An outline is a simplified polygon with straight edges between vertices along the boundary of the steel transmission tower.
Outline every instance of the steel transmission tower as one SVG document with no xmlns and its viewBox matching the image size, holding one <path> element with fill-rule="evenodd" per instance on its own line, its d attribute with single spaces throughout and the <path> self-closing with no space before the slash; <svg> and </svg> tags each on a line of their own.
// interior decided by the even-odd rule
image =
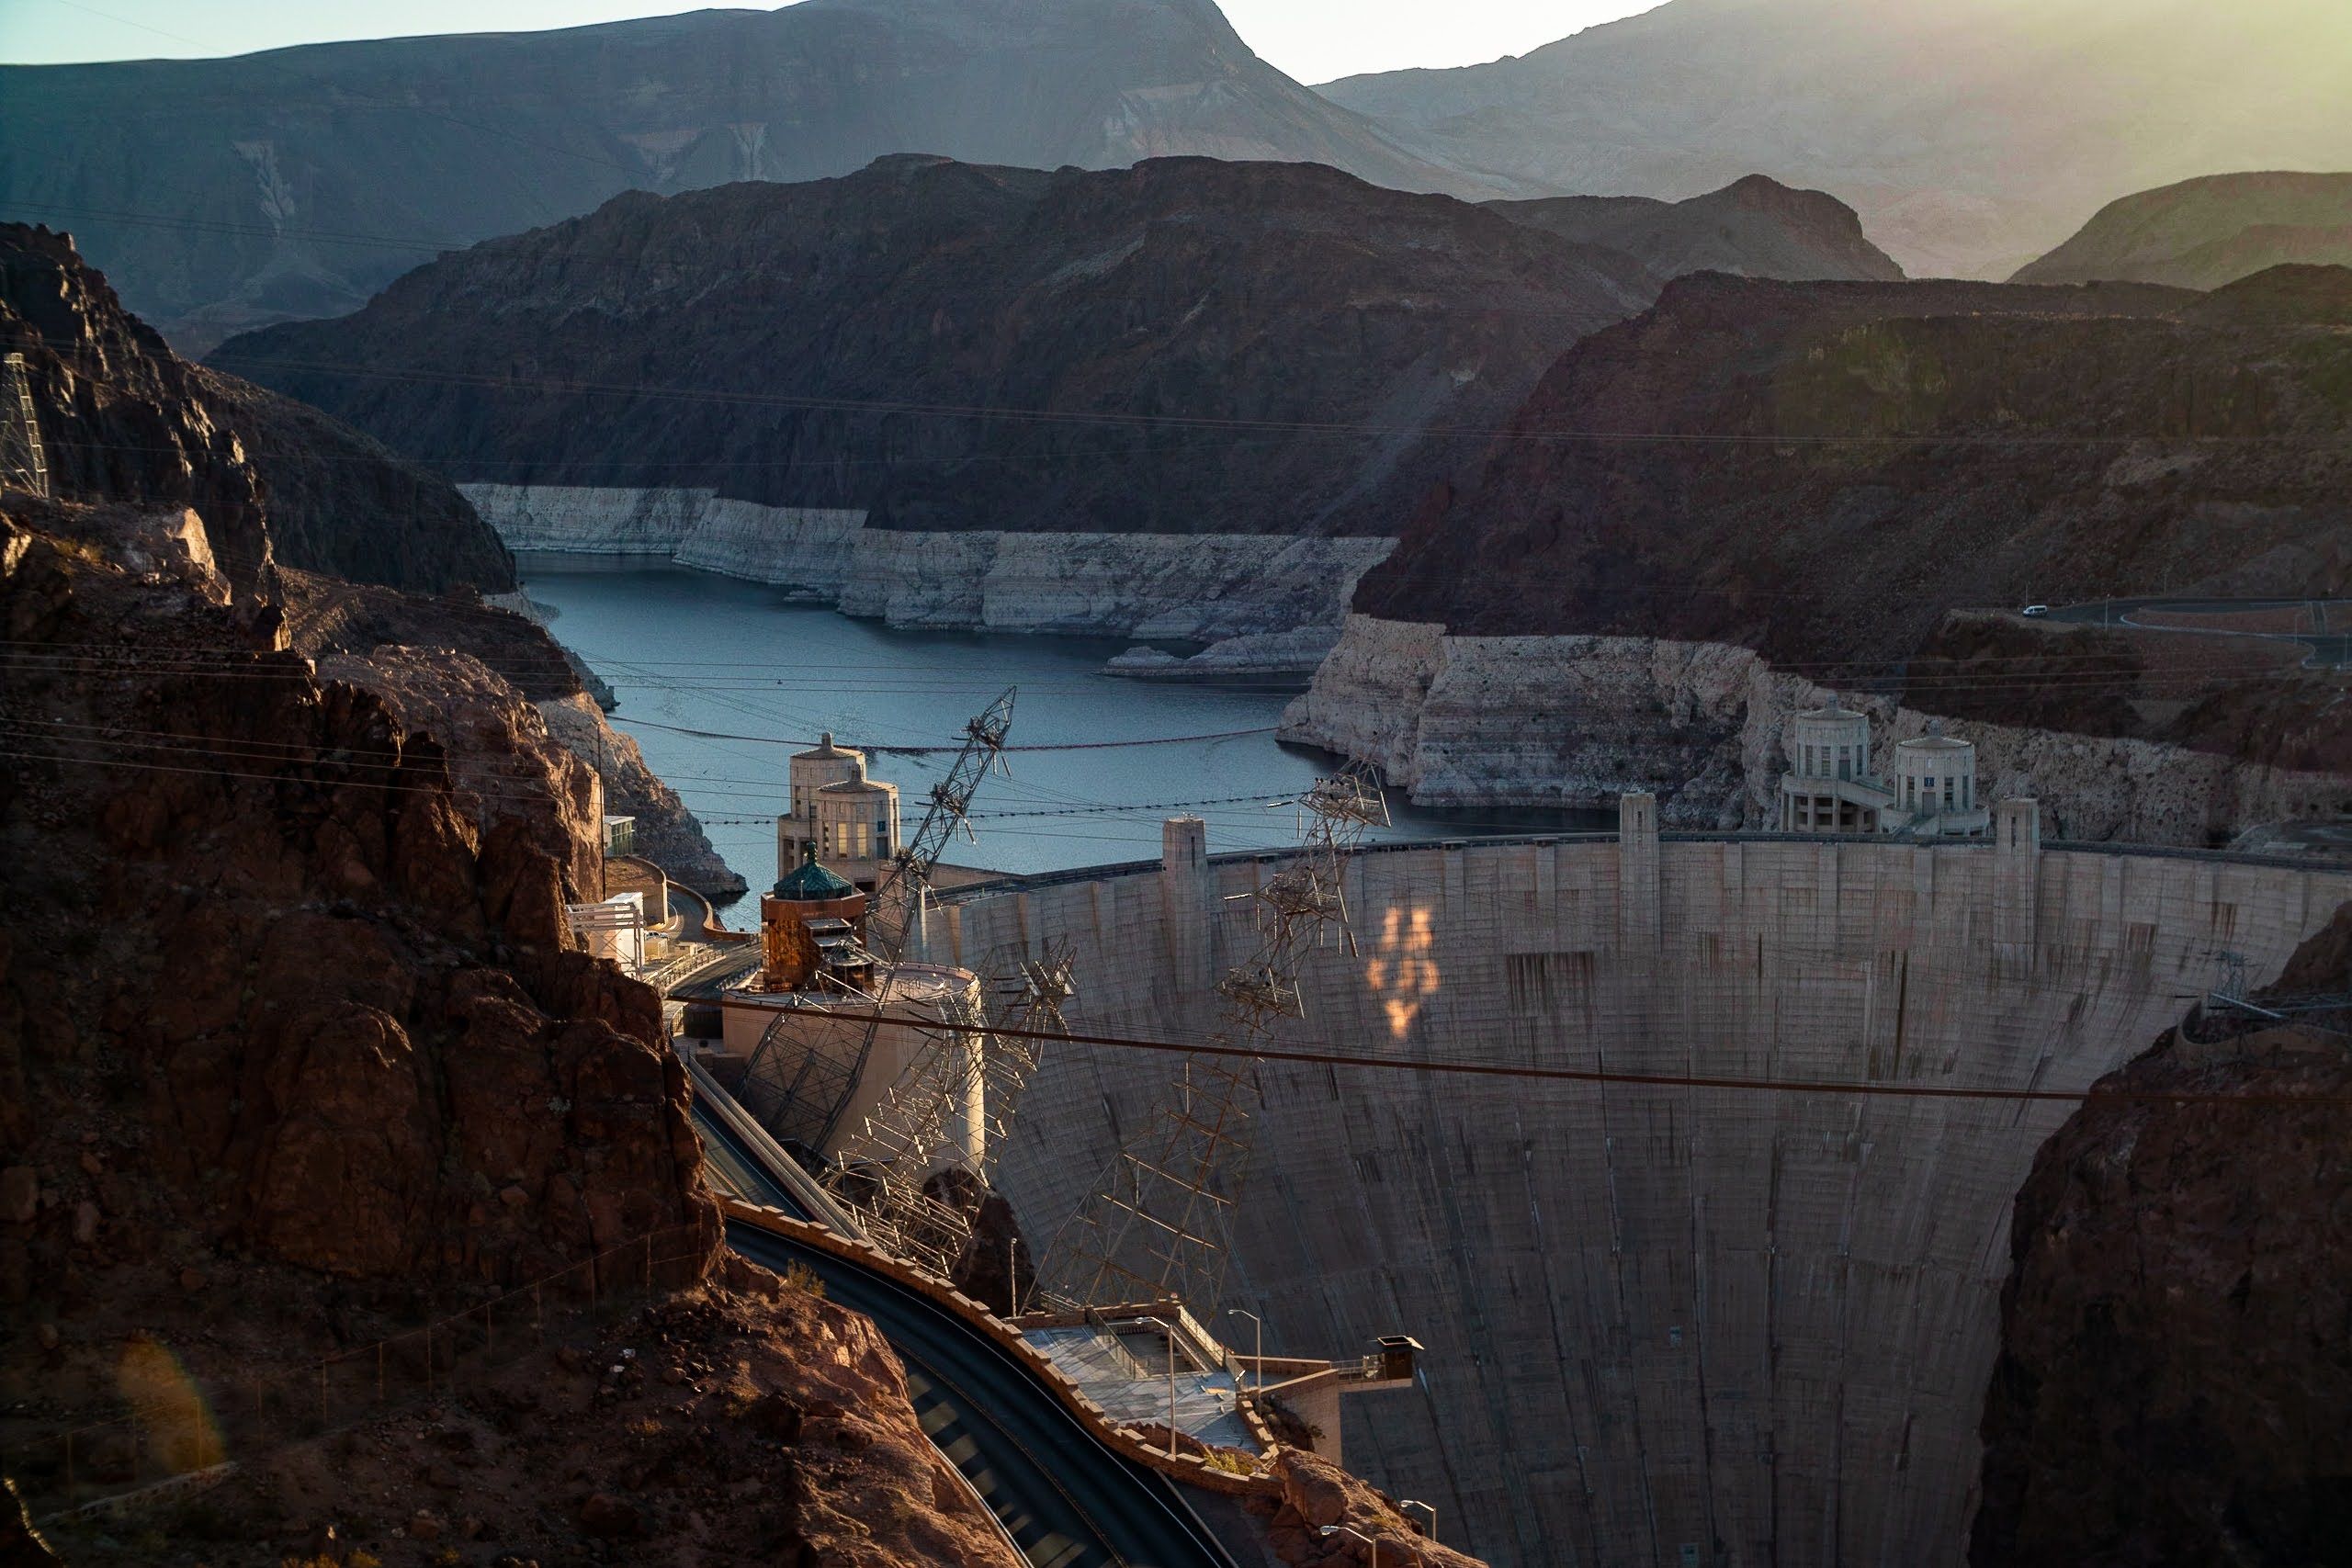
<svg viewBox="0 0 2352 1568">
<path fill-rule="evenodd" d="M 833 1135 L 870 1058 L 882 1023 L 882 998 L 844 994 L 851 1019 L 865 1018 L 863 1031 L 826 1027 L 826 1021 L 842 1018 L 842 1010 L 815 1007 L 784 1010 L 768 1025 L 747 1066 L 741 1095 L 749 1111 L 777 1141 L 813 1167 L 820 1163 L 820 1151 Z M 965 742 L 946 776 L 932 787 L 923 818 L 914 837 L 901 845 L 869 904 L 866 931 L 877 937 L 876 987 L 887 991 L 888 976 L 899 959 L 909 932 L 922 910 L 934 868 L 951 836 L 964 824 L 971 799 L 991 766 L 1000 767 L 1016 691 L 1010 688 L 965 727 Z"/>
<path fill-rule="evenodd" d="M 1218 1304 L 1230 1246 L 1232 1216 L 1245 1181 L 1259 1093 L 1256 1056 L 1189 1055 L 1183 1057 L 1159 1111 L 1114 1157 L 1103 1183 L 1057 1235 L 1041 1270 L 1047 1299 L 1077 1307 L 1176 1298 L 1204 1317 Z M 1225 1020 L 1214 1041 L 1222 1046 L 1260 1047 L 1282 1020 L 1305 1016 L 1298 970 L 1303 952 L 1332 936 L 1351 954 L 1354 949 L 1343 889 L 1344 865 L 1368 829 L 1388 823 L 1385 798 L 1369 775 L 1355 770 L 1318 780 L 1300 801 L 1302 847 L 1249 897 L 1254 902 L 1260 942 L 1254 955 L 1218 983 Z"/>
<path fill-rule="evenodd" d="M 0 367 L 0 487 L 20 489 L 44 498 L 51 494 L 49 476 L 23 354 L 11 352 Z"/>
<path fill-rule="evenodd" d="M 997 1156 L 1042 1056 L 1044 1042 L 1027 1037 L 1034 1032 L 1068 1032 L 1061 1006 L 1072 991 L 1067 950 L 1050 943 L 1041 956 L 1008 950 L 990 956 L 985 999 L 956 994 L 943 1006 L 943 1027 L 924 1029 L 917 1055 L 823 1175 L 828 1187 L 857 1211 L 866 1234 L 894 1255 L 944 1278 L 950 1277 L 970 1237 L 979 1194 L 990 1185 Z M 969 1190 L 958 1191 L 952 1171 L 969 1175 Z M 995 1032 L 1007 1027 L 1023 1032 L 1010 1038 Z"/>
</svg>

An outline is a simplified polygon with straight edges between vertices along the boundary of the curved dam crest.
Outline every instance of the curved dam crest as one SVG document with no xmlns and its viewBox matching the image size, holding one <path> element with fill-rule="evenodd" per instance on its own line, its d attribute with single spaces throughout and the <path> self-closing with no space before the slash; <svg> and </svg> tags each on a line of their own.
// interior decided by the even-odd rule
<svg viewBox="0 0 2352 1568">
<path fill-rule="evenodd" d="M 1961 1563 L 1975 1501 L 1979 1417 L 1996 1352 L 2013 1196 L 2070 1104 L 1506 1080 L 1269 1063 L 1226 1300 L 1263 1315 L 1272 1352 L 1342 1354 L 1398 1331 L 1426 1342 L 1424 1389 L 1351 1401 L 1344 1443 L 1358 1472 L 1438 1507 L 1449 1540 L 1501 1564 Z M 1658 839 L 1653 825 L 1610 839 L 1383 847 L 1351 862 L 1347 886 L 1361 950 L 1318 949 L 1303 968 L 1307 1013 L 1275 1045 L 1631 1073 L 2075 1092 L 2147 1048 L 2240 953 L 2260 984 L 2352 894 L 2352 873 L 2215 855 L 2043 848 L 2016 810 L 1998 847 L 1747 838 Z M 1075 1032 L 1197 1039 L 1219 1022 L 1212 979 L 1255 947 L 1249 895 L 1279 858 L 1238 856 L 977 890 L 942 909 L 927 934 L 934 956 L 968 964 L 1006 945 L 1068 941 L 1076 961 Z M 1164 1095 L 1179 1056 L 1071 1045 L 1049 1053 L 1003 1156 L 999 1183 L 1042 1241 Z"/>
</svg>

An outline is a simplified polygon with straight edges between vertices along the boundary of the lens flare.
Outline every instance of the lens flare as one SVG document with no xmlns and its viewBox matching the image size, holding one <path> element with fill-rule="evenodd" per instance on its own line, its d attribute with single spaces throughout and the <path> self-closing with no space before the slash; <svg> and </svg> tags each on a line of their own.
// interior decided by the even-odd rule
<svg viewBox="0 0 2352 1568">
<path fill-rule="evenodd" d="M 223 1436 L 205 1396 L 176 1354 L 159 1341 L 142 1337 L 132 1340 L 124 1349 L 116 1376 L 120 1395 L 138 1412 L 144 1444 L 153 1461 L 176 1475 L 222 1462 L 226 1457 Z"/>
</svg>

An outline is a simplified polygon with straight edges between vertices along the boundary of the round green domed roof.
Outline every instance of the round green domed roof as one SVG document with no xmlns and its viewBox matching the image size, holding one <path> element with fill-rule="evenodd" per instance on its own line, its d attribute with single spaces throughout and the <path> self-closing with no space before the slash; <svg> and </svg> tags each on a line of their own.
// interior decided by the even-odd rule
<svg viewBox="0 0 2352 1568">
<path fill-rule="evenodd" d="M 856 890 L 852 884 L 818 863 L 814 844 L 807 846 L 803 863 L 775 884 L 772 896 L 784 900 L 808 902 L 830 901 L 855 896 Z"/>
</svg>

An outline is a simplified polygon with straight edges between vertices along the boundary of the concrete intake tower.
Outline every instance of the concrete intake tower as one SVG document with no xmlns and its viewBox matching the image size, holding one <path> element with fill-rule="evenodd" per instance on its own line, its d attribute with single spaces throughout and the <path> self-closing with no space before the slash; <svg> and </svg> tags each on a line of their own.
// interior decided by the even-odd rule
<svg viewBox="0 0 2352 1568">
<path fill-rule="evenodd" d="M 1225 1303 L 1263 1315 L 1269 1352 L 1309 1350 L 1407 1331 L 1426 1343 L 1424 1389 L 1351 1404 L 1344 1442 L 1352 1465 L 1390 1491 L 1435 1504 L 1447 1539 L 1504 1568 L 1866 1563 L 1898 1568 L 1962 1562 L 1979 1468 L 1978 1423 L 1996 1351 L 2013 1199 L 2038 1148 L 2074 1109 L 2069 1101 L 1532 1080 L 1269 1062 Z M 2240 955 L 2259 985 L 2352 894 L 2352 875 L 2332 868 L 2188 852 L 2042 845 L 2032 802 L 2002 802 L 1983 840 L 1659 835 L 1655 801 L 1628 796 L 1617 837 L 1374 847 L 1349 863 L 1346 891 L 1361 951 L 1315 950 L 1305 960 L 1306 1020 L 1287 1023 L 1274 1047 L 1647 1075 L 1936 1089 L 2078 1091 L 2150 1046 Z M 1164 865 L 1071 873 L 954 894 L 928 928 L 932 961 L 967 965 L 1003 945 L 1067 942 L 1076 964 L 1073 1032 L 1192 1042 L 1217 1025 L 1214 978 L 1254 946 L 1248 895 L 1281 857 L 1203 855 L 1196 823 L 1174 822 Z M 1034 1235 L 1048 1237 L 1162 1096 L 1176 1057 L 1120 1048 L 1053 1045 L 1004 1154 L 999 1180 Z"/>
</svg>

